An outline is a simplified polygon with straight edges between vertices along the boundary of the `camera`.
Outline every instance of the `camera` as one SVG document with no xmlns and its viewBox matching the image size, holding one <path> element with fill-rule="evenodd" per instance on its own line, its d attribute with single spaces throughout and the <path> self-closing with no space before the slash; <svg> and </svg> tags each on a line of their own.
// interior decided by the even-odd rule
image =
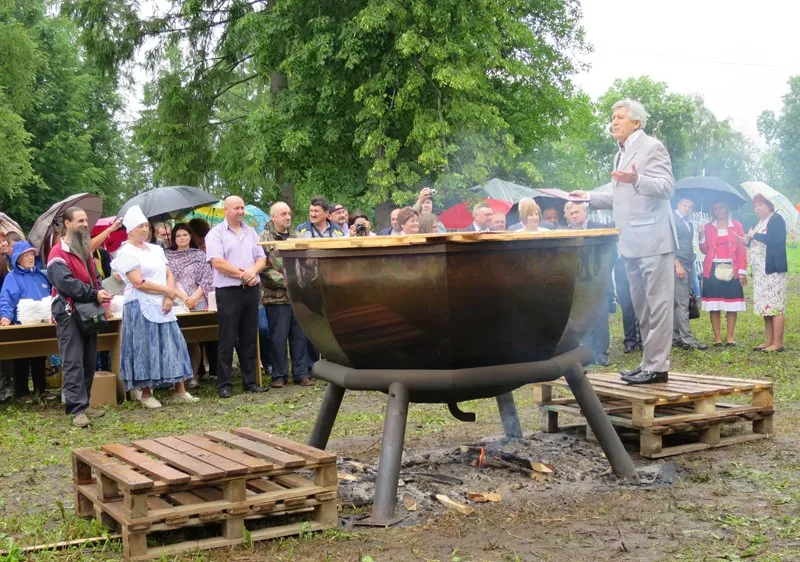
<svg viewBox="0 0 800 562">
<path fill-rule="evenodd" d="M 430 189 L 430 191 L 431 195 L 435 195 L 437 192 L 437 190 L 435 189 Z"/>
<path fill-rule="evenodd" d="M 367 234 L 367 228 L 365 224 L 361 223 L 356 225 L 355 226 L 355 234 L 358 236 L 366 236 Z"/>
</svg>

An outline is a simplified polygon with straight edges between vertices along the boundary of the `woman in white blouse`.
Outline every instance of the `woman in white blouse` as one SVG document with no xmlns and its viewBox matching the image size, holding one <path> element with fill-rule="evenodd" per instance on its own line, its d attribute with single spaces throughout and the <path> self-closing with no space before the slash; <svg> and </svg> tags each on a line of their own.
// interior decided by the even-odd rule
<svg viewBox="0 0 800 562">
<path fill-rule="evenodd" d="M 188 300 L 187 296 L 175 286 L 175 281 L 162 248 L 146 242 L 149 232 L 149 225 L 146 217 L 137 205 L 126 211 L 123 223 L 128 233 L 128 242 L 120 248 L 112 264 L 112 268 L 126 282 L 122 326 L 121 367 L 120 375 L 126 387 L 148 409 L 159 409 L 162 404 L 151 394 L 154 388 L 170 386 L 174 388 L 173 399 L 177 402 L 195 402 L 199 400 L 187 393 L 184 383 L 190 381 L 193 375 L 187 347 L 172 309 L 175 299 Z"/>
</svg>

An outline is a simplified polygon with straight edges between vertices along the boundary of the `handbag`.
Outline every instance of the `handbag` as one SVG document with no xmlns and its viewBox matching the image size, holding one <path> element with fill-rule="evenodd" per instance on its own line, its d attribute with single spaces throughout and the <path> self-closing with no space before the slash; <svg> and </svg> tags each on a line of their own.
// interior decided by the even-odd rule
<svg viewBox="0 0 800 562">
<path fill-rule="evenodd" d="M 715 268 L 714 275 L 717 280 L 725 282 L 728 282 L 732 280 L 734 275 L 733 268 L 732 264 L 724 263 L 718 263 Z"/>
<path fill-rule="evenodd" d="M 85 335 L 90 335 L 95 334 L 108 327 L 109 324 L 106 315 L 106 309 L 96 301 L 91 302 L 74 302 L 73 307 L 74 313 L 77 317 L 79 329 Z"/>
<path fill-rule="evenodd" d="M 700 311 L 696 294 L 692 291 L 690 295 L 689 302 L 689 320 L 700 318 Z"/>
</svg>

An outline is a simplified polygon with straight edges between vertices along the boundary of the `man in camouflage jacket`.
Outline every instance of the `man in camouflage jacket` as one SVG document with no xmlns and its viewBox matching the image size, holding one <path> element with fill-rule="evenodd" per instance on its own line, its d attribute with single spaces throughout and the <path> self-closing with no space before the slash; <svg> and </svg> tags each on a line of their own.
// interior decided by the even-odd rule
<svg viewBox="0 0 800 562">
<path fill-rule="evenodd" d="M 270 330 L 272 367 L 272 388 L 281 388 L 287 384 L 289 372 L 289 352 L 291 356 L 293 379 L 296 384 L 307 386 L 312 384 L 309 371 L 310 362 L 307 353 L 307 340 L 298 323 L 291 306 L 286 287 L 286 279 L 282 259 L 278 256 L 274 247 L 267 247 L 267 265 L 261 274 L 261 300 L 266 310 Z M 269 211 L 272 219 L 260 236 L 260 242 L 281 241 L 295 236 L 291 228 L 291 211 L 287 203 L 276 202 Z"/>
</svg>

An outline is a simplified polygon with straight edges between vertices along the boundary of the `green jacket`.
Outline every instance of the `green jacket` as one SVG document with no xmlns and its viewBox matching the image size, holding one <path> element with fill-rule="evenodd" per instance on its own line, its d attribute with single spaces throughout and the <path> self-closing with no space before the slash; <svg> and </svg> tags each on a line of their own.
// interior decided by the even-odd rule
<svg viewBox="0 0 800 562">
<path fill-rule="evenodd" d="M 261 273 L 261 302 L 265 305 L 286 304 L 290 303 L 286 287 L 286 279 L 284 275 L 283 261 L 277 254 L 276 250 L 273 246 L 265 248 L 267 255 L 267 264 L 265 268 Z M 285 240 L 291 237 L 295 237 L 295 233 L 291 230 L 287 233 L 283 234 L 276 231 L 271 221 L 267 227 L 260 235 L 260 242 L 268 242 L 278 240 Z"/>
</svg>

